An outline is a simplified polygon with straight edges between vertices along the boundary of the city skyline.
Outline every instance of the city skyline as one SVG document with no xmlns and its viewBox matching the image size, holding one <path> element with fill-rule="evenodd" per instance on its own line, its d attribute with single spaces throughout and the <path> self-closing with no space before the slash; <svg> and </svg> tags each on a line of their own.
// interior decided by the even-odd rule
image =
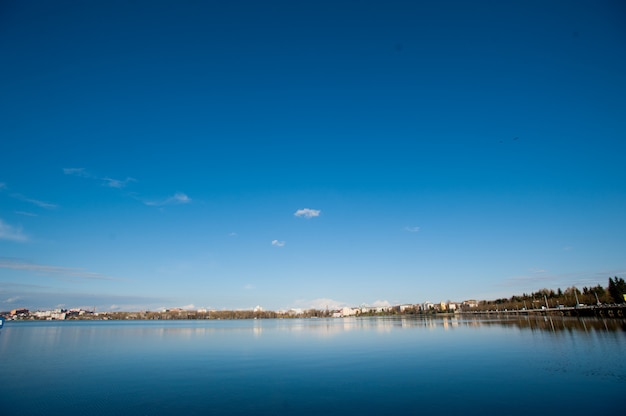
<svg viewBox="0 0 626 416">
<path fill-rule="evenodd" d="M 499 4 L 484 1 L 412 2 L 185 2 L 35 2 L 0 5 L 0 247 L 0 310 L 81 307 L 109 311 L 171 308 L 246 309 L 260 305 L 269 310 L 492 299 L 545 289 L 605 285 L 608 277 L 626 275 L 626 186 L 626 101 L 625 7 L 619 2 L 558 1 Z"/>
</svg>

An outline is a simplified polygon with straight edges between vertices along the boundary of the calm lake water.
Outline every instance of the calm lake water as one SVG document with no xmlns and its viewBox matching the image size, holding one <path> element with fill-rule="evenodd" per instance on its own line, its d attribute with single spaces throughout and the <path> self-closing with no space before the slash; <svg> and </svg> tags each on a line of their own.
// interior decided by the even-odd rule
<svg viewBox="0 0 626 416">
<path fill-rule="evenodd" d="M 533 414 L 572 415 L 612 412 L 624 414 L 626 385 L 626 322 L 622 320 L 526 317 L 502 320 L 450 318 L 376 318 L 224 321 L 8 322 L 0 332 L 0 415 L 71 414 L 98 415 L 126 414 L 151 415 L 271 415 L 384 415 L 399 412 L 405 414 L 460 414 L 529 415 Z"/>
</svg>

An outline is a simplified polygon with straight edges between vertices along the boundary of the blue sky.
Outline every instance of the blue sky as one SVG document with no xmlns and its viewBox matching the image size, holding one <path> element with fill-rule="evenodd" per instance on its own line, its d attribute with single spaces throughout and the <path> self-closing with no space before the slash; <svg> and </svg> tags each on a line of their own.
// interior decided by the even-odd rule
<svg viewBox="0 0 626 416">
<path fill-rule="evenodd" d="M 494 298 L 549 288 L 606 284 L 609 276 L 626 274 L 626 229 L 626 7 L 620 1 L 431 2 L 361 1 L 103 2 L 2 2 L 0 8 L 0 308 L 95 307 L 99 310 L 153 310 L 164 307 L 250 308 L 258 305 L 271 309 Z"/>
</svg>

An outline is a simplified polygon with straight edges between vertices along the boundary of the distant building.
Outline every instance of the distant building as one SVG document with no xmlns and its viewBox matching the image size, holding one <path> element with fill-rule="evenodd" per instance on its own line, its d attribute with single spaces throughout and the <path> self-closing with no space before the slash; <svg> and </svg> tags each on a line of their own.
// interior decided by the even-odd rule
<svg viewBox="0 0 626 416">
<path fill-rule="evenodd" d="M 33 316 L 38 319 L 53 320 L 65 320 L 68 314 L 68 313 L 60 309 L 56 309 L 52 311 L 51 310 L 43 311 L 36 311 L 32 313 L 32 317 Z"/>
<path fill-rule="evenodd" d="M 357 308 L 343 307 L 341 311 L 342 316 L 351 316 L 358 315 L 356 314 L 360 311 Z"/>
<path fill-rule="evenodd" d="M 29 312 L 29 310 L 27 309 L 14 309 L 10 311 L 10 316 L 27 315 Z"/>
<path fill-rule="evenodd" d="M 422 310 L 425 311 L 433 310 L 435 308 L 435 304 L 429 301 L 425 301 L 427 302 L 422 303 Z"/>
</svg>

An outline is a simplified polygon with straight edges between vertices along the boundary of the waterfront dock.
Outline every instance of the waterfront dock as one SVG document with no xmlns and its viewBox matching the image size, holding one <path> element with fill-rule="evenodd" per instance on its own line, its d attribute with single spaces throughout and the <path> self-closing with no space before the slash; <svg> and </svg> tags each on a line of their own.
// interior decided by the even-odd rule
<svg viewBox="0 0 626 416">
<path fill-rule="evenodd" d="M 598 317 L 621 318 L 626 317 L 626 304 L 602 304 L 600 305 L 582 305 L 567 307 L 564 306 L 552 308 L 545 307 L 532 309 L 515 309 L 472 311 L 463 311 L 462 314 L 491 315 L 550 315 L 573 316 L 593 316 Z"/>
</svg>

